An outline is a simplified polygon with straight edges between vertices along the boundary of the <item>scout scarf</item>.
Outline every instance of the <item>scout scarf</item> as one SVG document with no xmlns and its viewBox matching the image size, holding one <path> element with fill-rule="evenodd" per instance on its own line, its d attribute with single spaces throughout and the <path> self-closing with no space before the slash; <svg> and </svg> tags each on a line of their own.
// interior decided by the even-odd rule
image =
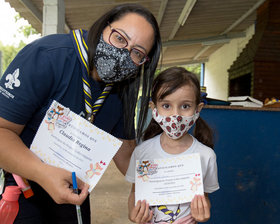
<svg viewBox="0 0 280 224">
<path fill-rule="evenodd" d="M 81 64 L 82 70 L 82 79 L 83 83 L 84 99 L 85 103 L 86 119 L 90 121 L 91 122 L 93 122 L 95 114 L 98 112 L 107 96 L 108 96 L 113 85 L 112 83 L 107 83 L 102 93 L 101 94 L 93 104 L 92 94 L 91 96 L 91 94 L 90 77 L 88 65 L 88 56 L 87 54 L 88 48 L 83 36 L 84 31 L 81 29 L 77 30 L 75 30 L 71 31 L 71 36 L 75 47 L 76 53 L 78 57 Z"/>
</svg>

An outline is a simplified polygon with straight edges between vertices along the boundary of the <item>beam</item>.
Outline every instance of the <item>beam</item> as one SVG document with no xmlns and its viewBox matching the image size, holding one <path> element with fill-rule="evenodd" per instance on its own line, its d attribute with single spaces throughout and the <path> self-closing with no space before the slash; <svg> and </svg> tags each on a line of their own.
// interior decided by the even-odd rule
<svg viewBox="0 0 280 224">
<path fill-rule="evenodd" d="M 28 0 L 19 0 L 20 3 L 27 9 L 28 9 L 28 10 L 41 24 L 43 21 L 43 19 L 42 12 L 38 10 L 36 6 L 34 5 L 32 1 Z"/>
<path fill-rule="evenodd" d="M 168 0 L 162 0 L 161 3 L 158 14 L 157 18 L 158 26 L 160 26 L 163 18 L 164 13 L 166 9 L 167 3 L 168 5 Z"/>
<path fill-rule="evenodd" d="M 224 31 L 220 34 L 222 35 L 225 34 L 229 32 L 237 26 L 243 21 L 252 13 L 264 2 L 266 1 L 264 0 L 259 0 L 257 3 L 246 12 L 238 19 L 230 26 Z"/>
<path fill-rule="evenodd" d="M 170 34 L 168 40 L 172 40 L 175 36 L 177 32 L 179 29 L 179 27 L 184 25 L 195 4 L 197 0 L 187 0 L 183 9 L 178 19 L 175 24 L 173 29 Z"/>
<path fill-rule="evenodd" d="M 239 32 L 241 33 L 227 34 L 221 35 L 208 37 L 206 38 L 195 39 L 181 40 L 175 40 L 171 41 L 163 42 L 163 47 L 175 46 L 190 45 L 194 44 L 211 45 L 221 43 L 228 42 L 232 39 L 237 38 L 244 37 L 247 35 L 243 32 Z"/>
<path fill-rule="evenodd" d="M 178 61 L 167 61 L 162 63 L 161 68 L 164 68 L 174 66 L 188 65 L 191 64 L 198 64 L 208 62 L 208 58 L 203 58 L 205 59 L 198 60 L 184 61 L 186 60 Z"/>
<path fill-rule="evenodd" d="M 193 60 L 197 60 L 200 56 L 208 50 L 211 46 L 204 46 L 193 58 Z"/>
<path fill-rule="evenodd" d="M 228 33 L 237 26 L 243 21 L 252 13 L 264 2 L 266 1 L 264 0 L 260 0 L 255 4 L 239 18 L 231 25 L 225 30 L 221 33 L 220 34 L 220 35 L 224 35 Z M 195 60 L 206 51 L 210 48 L 211 45 L 204 44 L 205 46 L 195 55 L 193 59 Z"/>
</svg>

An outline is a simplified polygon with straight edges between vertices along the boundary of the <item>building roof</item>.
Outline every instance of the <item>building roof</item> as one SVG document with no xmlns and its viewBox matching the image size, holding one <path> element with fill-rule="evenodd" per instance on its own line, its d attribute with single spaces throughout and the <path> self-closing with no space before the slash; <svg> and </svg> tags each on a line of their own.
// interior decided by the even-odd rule
<svg viewBox="0 0 280 224">
<path fill-rule="evenodd" d="M 65 8 L 65 20 L 67 29 L 79 29 L 77 28 L 89 29 L 92 23 L 104 13 L 114 6 L 124 3 L 138 3 L 149 9 L 153 13 L 157 19 L 159 24 L 163 43 L 163 65 L 166 66 L 206 62 L 210 55 L 233 38 L 244 37 L 246 29 L 254 23 L 256 19 L 256 9 L 266 0 L 173 0 L 136 0 L 132 1 L 122 0 L 64 0 Z M 43 0 L 4 0 L 7 2 L 39 32 L 42 32 L 43 12 Z"/>
</svg>

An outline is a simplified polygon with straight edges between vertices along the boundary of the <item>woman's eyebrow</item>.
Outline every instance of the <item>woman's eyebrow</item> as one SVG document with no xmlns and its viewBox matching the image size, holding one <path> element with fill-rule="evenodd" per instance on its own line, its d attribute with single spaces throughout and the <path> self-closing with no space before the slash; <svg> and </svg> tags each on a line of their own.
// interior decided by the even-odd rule
<svg viewBox="0 0 280 224">
<path fill-rule="evenodd" d="M 124 34 L 130 41 L 131 39 L 127 33 L 122 29 L 120 28 L 115 28 L 118 30 L 122 31 L 123 35 Z"/>
<path fill-rule="evenodd" d="M 121 31 L 127 38 L 129 40 L 131 40 L 130 36 L 122 29 L 120 28 L 116 28 L 116 29 Z M 146 50 L 143 46 L 136 44 L 135 47 L 138 47 L 144 50 L 146 54 L 148 52 Z"/>
</svg>

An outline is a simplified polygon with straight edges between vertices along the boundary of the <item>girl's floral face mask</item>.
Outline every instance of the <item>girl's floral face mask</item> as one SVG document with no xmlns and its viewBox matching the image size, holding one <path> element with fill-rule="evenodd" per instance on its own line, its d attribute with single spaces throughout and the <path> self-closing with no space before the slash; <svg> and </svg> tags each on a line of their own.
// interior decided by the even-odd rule
<svg viewBox="0 0 280 224">
<path fill-rule="evenodd" d="M 185 135 L 188 131 L 194 124 L 199 117 L 199 112 L 195 112 L 195 114 L 191 116 L 171 115 L 173 116 L 163 116 L 159 114 L 156 108 L 154 108 L 152 112 L 152 115 L 154 119 L 160 126 L 167 135 L 169 137 L 173 139 L 177 139 Z"/>
</svg>

